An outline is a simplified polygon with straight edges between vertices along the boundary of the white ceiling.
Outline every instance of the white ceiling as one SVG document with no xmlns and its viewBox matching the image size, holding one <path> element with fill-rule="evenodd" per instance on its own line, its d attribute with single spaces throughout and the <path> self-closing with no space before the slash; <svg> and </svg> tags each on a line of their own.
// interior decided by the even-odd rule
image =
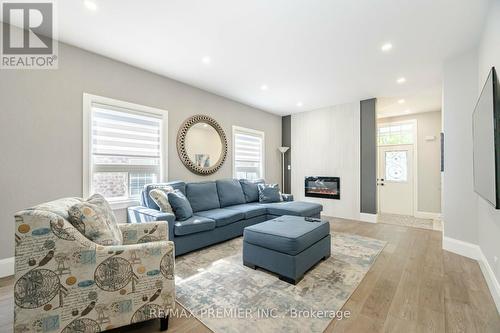
<svg viewBox="0 0 500 333">
<path fill-rule="evenodd" d="M 94 0 L 99 9 L 90 12 L 81 0 L 58 1 L 60 40 L 109 57 L 170 77 L 189 84 L 277 114 L 287 114 L 374 97 L 380 98 L 380 112 L 391 113 L 405 111 L 418 112 L 440 109 L 442 70 L 444 60 L 477 44 L 488 4 L 487 0 L 234 0 L 154 0 L 144 1 L 122 0 Z M 388 53 L 380 52 L 381 45 L 389 40 L 395 47 Z M 403 75 L 408 82 L 400 86 L 394 81 Z M 204 56 L 210 56 L 210 65 L 202 62 Z M 407 99 L 405 105 L 399 105 L 396 101 L 402 98 Z M 259 88 L 264 84 L 269 87 L 265 92 Z M 296 106 L 299 101 L 303 103 L 302 107 Z"/>
</svg>

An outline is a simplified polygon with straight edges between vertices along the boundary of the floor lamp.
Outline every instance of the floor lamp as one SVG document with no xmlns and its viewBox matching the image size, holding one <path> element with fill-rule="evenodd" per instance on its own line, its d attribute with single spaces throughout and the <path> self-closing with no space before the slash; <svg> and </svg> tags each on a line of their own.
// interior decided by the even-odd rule
<svg viewBox="0 0 500 333">
<path fill-rule="evenodd" d="M 284 194 L 285 176 L 285 162 L 284 157 L 285 153 L 289 150 L 289 147 L 286 147 L 282 146 L 284 147 L 280 147 L 277 149 L 281 152 L 282 156 L 282 189 L 281 189 Z"/>
</svg>

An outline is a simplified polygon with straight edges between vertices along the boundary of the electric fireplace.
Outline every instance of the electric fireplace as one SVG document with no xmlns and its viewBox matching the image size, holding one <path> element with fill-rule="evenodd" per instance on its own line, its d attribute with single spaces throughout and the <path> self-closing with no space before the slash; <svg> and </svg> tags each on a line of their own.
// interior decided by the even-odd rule
<svg viewBox="0 0 500 333">
<path fill-rule="evenodd" d="M 305 197 L 315 197 L 333 199 L 340 199 L 340 177 L 305 177 Z"/>
</svg>

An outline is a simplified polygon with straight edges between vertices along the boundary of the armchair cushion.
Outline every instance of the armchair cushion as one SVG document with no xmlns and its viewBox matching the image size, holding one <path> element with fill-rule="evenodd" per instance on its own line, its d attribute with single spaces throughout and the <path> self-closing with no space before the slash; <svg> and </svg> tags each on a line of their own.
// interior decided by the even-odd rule
<svg viewBox="0 0 500 333">
<path fill-rule="evenodd" d="M 122 234 L 123 238 L 123 245 L 137 244 L 161 241 L 168 240 L 168 222 L 164 221 L 156 221 L 158 222 L 140 223 L 129 223 L 117 224 Z"/>
<path fill-rule="evenodd" d="M 123 241 L 122 235 L 118 226 L 114 213 L 108 203 L 101 194 L 94 194 L 85 201 L 74 204 L 68 211 L 70 223 L 81 233 L 94 242 L 101 245 L 121 245 Z"/>
</svg>

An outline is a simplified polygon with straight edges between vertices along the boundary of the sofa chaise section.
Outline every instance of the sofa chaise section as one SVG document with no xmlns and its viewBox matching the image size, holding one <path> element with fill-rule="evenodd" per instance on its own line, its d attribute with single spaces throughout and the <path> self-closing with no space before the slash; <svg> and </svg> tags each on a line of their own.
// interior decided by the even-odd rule
<svg viewBox="0 0 500 333">
<path fill-rule="evenodd" d="M 290 215 L 306 217 L 319 217 L 322 210 L 322 205 L 314 203 L 293 201 L 293 196 L 288 194 L 283 195 L 283 201 L 275 203 L 258 203 L 257 183 L 248 181 L 241 181 L 234 179 L 222 179 L 215 181 L 185 183 L 181 181 L 146 185 L 141 194 L 141 206 L 128 208 L 129 223 L 139 223 L 155 221 L 167 221 L 169 225 L 169 239 L 175 243 L 175 254 L 179 255 L 243 235 L 243 228 L 256 224 L 284 215 Z M 155 188 L 161 188 L 169 185 L 185 194 L 193 210 L 193 216 L 183 221 L 177 221 L 173 213 L 160 212 L 159 208 L 149 196 L 149 191 Z"/>
</svg>

